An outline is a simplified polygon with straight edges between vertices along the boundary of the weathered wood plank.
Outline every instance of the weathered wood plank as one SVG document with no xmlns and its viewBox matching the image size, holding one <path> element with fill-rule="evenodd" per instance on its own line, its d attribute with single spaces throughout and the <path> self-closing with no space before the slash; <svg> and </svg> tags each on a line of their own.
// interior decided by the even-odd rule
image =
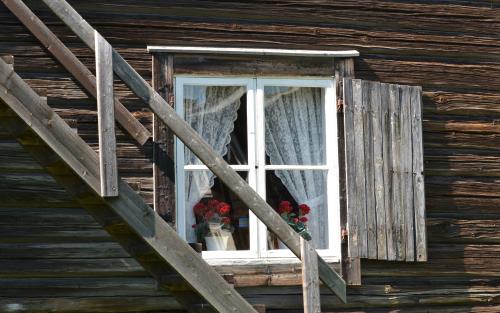
<svg viewBox="0 0 500 313">
<path fill-rule="evenodd" d="M 372 83 L 367 81 L 361 81 L 362 104 L 361 105 L 363 125 L 363 136 L 364 156 L 365 195 L 364 199 L 366 202 L 366 217 L 367 253 L 365 257 L 373 259 L 377 259 L 377 231 L 376 208 L 375 174 L 374 145 L 374 137 L 372 89 Z"/>
<path fill-rule="evenodd" d="M 87 91 L 96 98 L 97 96 L 96 79 L 92 73 L 57 37 L 22 1 L 10 0 L 4 0 L 3 3 L 30 31 L 66 69 L 78 80 Z M 118 99 L 113 101 L 116 111 L 116 119 L 132 137 L 136 139 L 142 146 L 151 136 L 150 132 L 134 117 Z"/>
<path fill-rule="evenodd" d="M 392 213 L 392 219 L 391 224 L 394 242 L 393 246 L 395 249 L 394 253 L 390 251 L 389 255 L 394 254 L 396 255 L 396 260 L 400 260 L 404 259 L 405 242 L 402 240 L 404 232 L 404 216 L 402 216 L 402 210 L 403 204 L 401 196 L 402 190 L 401 159 L 402 161 L 401 140 L 402 142 L 401 133 L 400 117 L 401 113 L 400 91 L 397 85 L 389 85 L 390 112 L 391 126 L 391 131 L 390 138 L 392 138 L 391 145 L 392 164 L 390 168 L 392 168 L 392 196 L 392 205 L 391 209 Z"/>
<path fill-rule="evenodd" d="M 302 272 L 303 301 L 304 305 L 304 313 L 321 313 L 318 266 L 317 259 L 317 253 L 312 243 L 307 241 L 301 237 L 301 250 Z"/>
<path fill-rule="evenodd" d="M 8 311 L 13 307 L 21 307 L 30 312 L 45 313 L 51 312 L 58 313 L 76 313 L 79 311 L 83 311 L 91 313 L 111 312 L 115 313 L 132 312 L 140 312 L 145 308 L 151 311 L 162 312 L 166 310 L 182 310 L 182 306 L 172 296 L 156 297 L 149 297 L 139 296 L 135 297 L 127 296 L 109 296 L 107 297 L 36 297 L 30 298 L 6 297 L 0 299 L 0 310 Z"/>
<path fill-rule="evenodd" d="M 498 199 L 500 188 L 500 180 L 496 177 L 471 177 L 449 176 L 430 176 L 426 178 L 425 189 L 426 196 L 449 196 L 454 197 L 458 196 L 465 197 L 490 197 Z"/>
<path fill-rule="evenodd" d="M 100 175 L 100 186 L 101 196 L 106 197 L 111 197 L 118 196 L 119 192 L 118 187 L 118 172 L 116 154 L 115 119 L 113 83 L 114 79 L 113 75 L 112 46 L 95 30 L 96 62 L 96 79 L 98 118 L 99 149 Z"/>
<path fill-rule="evenodd" d="M 393 139 L 391 136 L 391 113 L 390 104 L 391 100 L 390 95 L 390 85 L 383 83 L 380 86 L 380 119 L 382 134 L 383 176 L 382 178 L 384 183 L 384 206 L 383 204 L 385 218 L 383 221 L 381 216 L 379 220 L 380 221 L 385 224 L 385 254 L 387 260 L 396 260 L 395 245 L 395 241 L 392 224 L 391 224 L 394 219 L 394 214 L 392 193 L 393 188 L 392 175 L 392 147 L 391 143 Z M 384 251 L 378 251 L 383 254 Z M 384 242 L 382 242 L 382 247 Z"/>
<path fill-rule="evenodd" d="M 349 258 L 361 257 L 359 242 L 365 240 L 361 233 L 357 221 L 361 219 L 355 208 L 360 208 L 361 201 L 359 200 L 356 182 L 357 173 L 356 166 L 348 165 L 346 169 L 346 180 L 347 224 L 349 247 Z M 344 122 L 345 144 L 346 157 L 345 158 L 347 164 L 353 164 L 357 158 L 355 146 L 356 139 L 355 132 L 355 113 L 358 108 L 355 107 L 354 100 L 354 91 L 353 89 L 354 81 L 349 79 L 344 79 Z"/>
<path fill-rule="evenodd" d="M 355 214 L 358 221 L 358 241 L 359 257 L 367 257 L 368 253 L 368 241 L 367 236 L 368 236 L 366 192 L 365 169 L 364 133 L 363 114 L 362 84 L 360 80 L 353 80 L 352 87 L 353 106 L 354 110 L 354 134 L 355 138 L 354 145 L 355 155 L 354 153 L 355 160 L 346 159 L 350 164 L 354 164 L 355 168 L 355 188 L 356 192 L 355 197 L 356 201 L 356 205 L 353 213 Z"/>
<path fill-rule="evenodd" d="M 345 172 L 345 186 L 346 190 L 345 195 L 346 196 L 345 205 L 347 244 L 347 249 L 342 249 L 343 257 L 343 265 L 342 269 L 347 275 L 347 283 L 351 285 L 361 285 L 360 257 L 358 241 L 363 238 L 359 238 L 358 220 L 358 216 L 355 209 L 358 202 L 356 195 L 355 187 L 356 177 L 355 166 L 347 166 L 347 160 L 355 161 L 355 154 L 354 115 L 354 106 L 353 99 L 352 80 L 348 79 L 343 79 L 343 102 L 344 114 L 343 125 L 344 127 L 343 132 L 345 140 L 344 145 L 345 155 L 343 159 L 346 163 Z"/>
<path fill-rule="evenodd" d="M 4 243 L 0 244 L 0 259 L 79 259 L 90 258 L 94 259 L 109 258 L 125 258 L 130 257 L 119 244 L 111 241 L 101 242 L 95 240 L 88 242 L 88 238 L 84 238 L 87 242 L 76 242 L 77 234 L 73 233 L 73 238 L 67 242 L 59 242 L 52 241 L 49 243 L 44 242 L 38 243 L 31 241 L 27 243 Z M 109 236 L 107 240 L 112 240 Z"/>
<path fill-rule="evenodd" d="M 282 218 L 239 175 L 223 160 L 217 154 L 210 145 L 206 144 L 199 134 L 195 131 L 180 117 L 176 113 L 160 95 L 152 89 L 150 85 L 127 63 L 116 50 L 113 50 L 113 68 L 116 73 L 131 89 L 135 94 L 147 104 L 193 153 L 218 177 L 225 183 L 227 187 L 237 195 L 269 229 L 275 233 L 296 256 L 300 258 L 300 236 L 290 228 Z M 74 32 L 92 49 L 96 48 L 92 37 L 93 29 L 67 2 L 59 0 L 44 0 L 45 4 Z M 345 300 L 345 283 L 340 276 L 331 269 L 321 257 L 318 261 L 319 266 L 320 278 L 331 290 L 343 300 Z M 228 304 L 218 303 L 224 307 Z"/>
<path fill-rule="evenodd" d="M 428 234 L 427 235 L 429 243 L 460 243 L 481 244 L 500 244 L 500 231 L 497 220 L 493 219 L 469 219 L 435 218 L 428 218 L 427 221 Z"/>
<path fill-rule="evenodd" d="M 386 223 L 385 190 L 388 186 L 384 179 L 384 154 L 382 114 L 381 91 L 381 84 L 377 82 L 370 82 L 370 97 L 372 116 L 373 138 L 373 153 L 374 175 L 374 190 L 375 202 L 374 206 L 376 213 L 376 235 L 377 259 L 387 259 L 387 246 Z"/>
<path fill-rule="evenodd" d="M 425 193 L 423 171 L 423 153 L 422 130 L 422 103 L 421 88 L 417 87 L 411 87 L 411 103 L 411 127 L 413 156 L 412 161 L 413 185 L 413 196 L 414 220 L 415 242 L 415 261 L 427 261 L 426 232 L 425 221 L 426 217 L 425 210 Z"/>
<path fill-rule="evenodd" d="M 119 258 L 89 259 L 39 259 L 35 260 L 29 259 L 0 259 L 0 278 L 17 277 L 91 277 L 146 276 L 145 270 L 133 258 Z"/>
<path fill-rule="evenodd" d="M 404 253 L 406 261 L 413 261 L 414 259 L 415 238 L 414 229 L 414 220 L 415 216 L 413 202 L 413 186 L 412 163 L 412 157 L 413 153 L 412 148 L 412 137 L 411 133 L 412 129 L 411 108 L 411 87 L 407 86 L 400 86 L 401 112 L 400 116 L 401 134 L 401 166 L 402 188 L 401 190 L 402 208 L 401 212 L 404 216 L 404 229 L 403 236 L 405 251 Z"/>
<path fill-rule="evenodd" d="M 174 65 L 176 74 L 217 75 L 246 75 L 269 76 L 288 76 L 292 75 L 315 76 L 323 77 L 332 75 L 331 70 L 331 59 L 327 58 L 308 58 L 265 56 L 227 56 L 187 55 L 177 54 L 174 61 Z"/>
</svg>

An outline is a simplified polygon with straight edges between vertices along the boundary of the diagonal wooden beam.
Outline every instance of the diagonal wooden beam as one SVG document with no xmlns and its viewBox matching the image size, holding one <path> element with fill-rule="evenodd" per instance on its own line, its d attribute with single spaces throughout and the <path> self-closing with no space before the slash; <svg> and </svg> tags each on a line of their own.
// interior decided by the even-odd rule
<svg viewBox="0 0 500 313">
<path fill-rule="evenodd" d="M 44 46 L 75 78 L 85 89 L 89 93 L 95 98 L 97 97 L 96 84 L 96 78 L 92 73 L 57 37 L 21 0 L 1 0 L 4 4 L 23 24 Z M 146 143 L 151 136 L 151 134 L 127 109 L 116 97 L 114 103 L 116 112 L 115 117 L 118 122 L 138 143 L 142 145 Z"/>
<path fill-rule="evenodd" d="M 246 181 L 238 175 L 190 125 L 186 123 L 164 99 L 126 62 L 117 51 L 113 49 L 113 67 L 115 72 L 135 94 L 147 104 L 151 109 L 176 135 L 231 191 L 235 193 L 246 206 L 300 259 L 301 255 L 300 244 L 300 237 L 258 193 L 250 187 Z M 64 0 L 43 0 L 46 5 L 79 37 L 95 52 L 94 28 L 89 24 Z M 346 288 L 345 281 L 318 255 L 318 265 L 320 278 L 324 284 L 338 296 L 342 301 L 346 302 Z"/>
<path fill-rule="evenodd" d="M 60 118 L 4 61 L 0 60 L 0 102 L 8 106 L 25 124 L 25 128 L 36 134 L 36 138 L 30 139 L 21 128 L 17 139 L 22 143 L 31 146 L 43 143 L 62 160 L 45 166 L 53 176 L 57 176 L 59 181 L 74 191 L 78 200 L 87 210 L 91 210 L 108 232 L 117 231 L 118 235 L 124 231 L 115 228 L 130 228 L 130 236 L 138 236 L 134 244 L 136 248 L 128 248 L 137 250 L 137 247 L 152 251 L 152 257 L 159 261 L 159 264 L 148 263 L 150 267 L 144 267 L 158 278 L 156 268 L 167 265 L 175 270 L 187 282 L 186 286 L 193 290 L 209 303 L 212 311 L 231 313 L 235 312 L 256 313 L 252 306 L 189 246 L 159 215 L 155 213 L 131 187 L 120 178 L 119 183 L 120 196 L 111 198 L 103 198 L 99 196 L 100 189 L 99 174 L 99 161 L 97 153 Z M 190 295 L 182 295 L 183 291 L 172 288 L 172 294 L 183 300 L 185 306 L 190 306 L 199 304 L 188 300 L 192 297 L 195 302 L 197 298 Z M 112 214 L 108 216 L 103 215 L 107 210 Z M 78 180 L 72 178 L 77 176 Z"/>
</svg>

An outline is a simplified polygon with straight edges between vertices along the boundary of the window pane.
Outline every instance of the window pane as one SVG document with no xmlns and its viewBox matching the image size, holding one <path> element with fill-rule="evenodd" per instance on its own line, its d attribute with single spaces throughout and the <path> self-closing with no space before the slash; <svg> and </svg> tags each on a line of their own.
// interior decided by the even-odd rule
<svg viewBox="0 0 500 313">
<path fill-rule="evenodd" d="M 324 165 L 326 161 L 325 152 L 325 119 L 322 88 L 266 86 L 264 90 L 265 97 L 264 101 L 265 111 L 265 147 L 267 158 L 266 164 L 281 165 Z"/>
<path fill-rule="evenodd" d="M 231 164 L 247 164 L 247 154 L 246 90 L 246 86 L 216 86 L 184 85 L 184 116 L 186 121 L 214 148 L 216 152 L 223 156 L 226 161 Z M 185 165 L 202 164 L 201 162 L 189 149 L 185 148 Z"/>
<path fill-rule="evenodd" d="M 249 211 L 247 207 L 231 192 L 208 170 L 185 171 L 185 198 L 187 238 L 188 242 L 198 242 L 203 244 L 203 251 L 232 250 L 249 250 Z M 247 178 L 247 172 L 238 172 L 243 178 Z"/>
<path fill-rule="evenodd" d="M 266 171 L 267 191 L 267 202 L 299 233 L 303 232 L 307 236 L 311 236 L 316 248 L 321 249 L 327 249 L 329 245 L 328 238 L 328 211 L 326 191 L 326 171 L 314 170 L 278 170 L 278 171 Z M 281 244 L 274 234 L 268 234 L 268 248 L 273 249 L 286 248 L 280 246 Z"/>
</svg>

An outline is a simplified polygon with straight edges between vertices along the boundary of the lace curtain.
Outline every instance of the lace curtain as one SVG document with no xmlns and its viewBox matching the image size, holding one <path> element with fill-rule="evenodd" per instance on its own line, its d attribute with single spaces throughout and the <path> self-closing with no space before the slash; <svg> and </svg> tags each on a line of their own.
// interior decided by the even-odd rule
<svg viewBox="0 0 500 313">
<path fill-rule="evenodd" d="M 325 165 L 324 113 L 320 88 L 265 87 L 265 149 L 272 165 Z M 326 172 L 319 170 L 276 170 L 275 174 L 282 182 L 297 203 L 304 203 L 309 205 L 312 209 L 309 215 L 308 227 L 317 248 L 328 248 L 327 210 L 326 203 Z"/>
<path fill-rule="evenodd" d="M 237 118 L 237 112 L 240 106 L 240 99 L 246 92 L 246 87 L 220 86 L 196 86 L 186 85 L 184 88 L 184 105 L 185 119 L 219 155 L 223 156 L 228 153 L 227 147 L 230 141 L 230 135 L 234 128 L 234 123 Z M 186 207 L 186 229 L 191 230 L 191 225 L 195 224 L 195 217 L 192 209 L 195 204 L 202 199 L 203 195 L 207 193 L 214 184 L 214 174 L 208 170 L 197 170 L 193 171 L 186 171 L 185 178 L 185 183 L 186 197 L 185 201 Z M 185 148 L 185 165 L 198 165 L 203 164 L 189 149 Z M 196 242 L 196 238 L 193 231 L 188 231 L 186 239 L 190 242 Z"/>
</svg>

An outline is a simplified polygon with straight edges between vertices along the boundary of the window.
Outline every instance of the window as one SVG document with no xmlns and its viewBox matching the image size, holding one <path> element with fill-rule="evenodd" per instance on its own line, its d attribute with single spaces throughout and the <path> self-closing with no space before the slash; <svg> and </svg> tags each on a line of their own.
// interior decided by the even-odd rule
<svg viewBox="0 0 500 313">
<path fill-rule="evenodd" d="M 189 77 L 177 76 L 175 82 L 176 110 L 272 207 L 277 209 L 282 201 L 289 201 L 298 215 L 297 206 L 306 203 L 312 210 L 306 215 L 309 232 L 321 255 L 336 258 L 340 257 L 340 230 L 338 200 L 337 132 L 334 79 L 274 78 L 249 78 Z M 189 242 L 203 242 L 203 256 L 209 258 L 235 258 L 292 257 L 292 253 L 281 246 L 279 240 L 245 207 L 224 186 L 181 142 L 176 140 L 176 155 L 177 223 L 179 234 Z M 217 207 L 221 213 L 211 217 L 212 223 L 203 223 L 202 215 L 208 212 L 206 207 Z M 229 213 L 224 207 L 225 202 L 231 207 Z"/>
</svg>

